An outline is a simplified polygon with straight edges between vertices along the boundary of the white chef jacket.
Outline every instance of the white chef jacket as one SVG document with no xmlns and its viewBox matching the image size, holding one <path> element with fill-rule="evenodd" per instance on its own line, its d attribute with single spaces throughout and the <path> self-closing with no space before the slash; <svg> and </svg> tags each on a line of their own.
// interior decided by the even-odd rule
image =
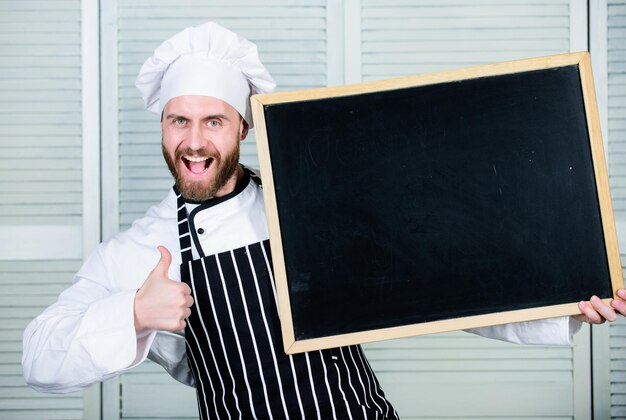
<svg viewBox="0 0 626 420">
<path fill-rule="evenodd" d="M 173 254 L 168 277 L 179 282 L 181 257 L 178 237 L 176 195 L 172 189 L 167 197 L 159 204 L 149 209 L 144 217 L 134 222 L 131 228 L 100 244 L 88 258 L 74 278 L 72 285 L 61 294 L 56 302 L 30 323 L 24 332 L 22 366 L 26 382 L 35 389 L 42 392 L 63 393 L 77 391 L 126 371 L 141 363 L 148 357 L 160 364 L 176 379 L 193 386 L 193 379 L 187 365 L 185 344 L 183 332 L 148 331 L 138 336 L 134 327 L 134 299 L 136 293 L 161 258 L 156 246 L 164 245 Z M 205 255 L 226 251 L 268 238 L 262 191 L 251 179 L 243 191 L 218 205 L 199 211 L 193 217 L 194 227 L 205 232 L 198 236 Z M 582 325 L 569 316 L 545 320 L 510 324 L 467 330 L 478 335 L 517 343 L 571 345 L 573 335 Z M 195 205 L 187 204 L 190 216 Z"/>
</svg>

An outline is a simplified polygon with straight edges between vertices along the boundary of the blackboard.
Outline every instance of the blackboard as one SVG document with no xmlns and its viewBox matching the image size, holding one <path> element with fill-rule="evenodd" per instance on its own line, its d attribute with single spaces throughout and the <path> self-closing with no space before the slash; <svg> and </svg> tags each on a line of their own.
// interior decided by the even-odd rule
<svg viewBox="0 0 626 420">
<path fill-rule="evenodd" d="M 622 279 L 595 102 L 587 54 L 571 54 L 410 78 L 327 89 L 253 97 L 257 137 L 286 352 L 295 352 L 395 337 L 578 313 L 576 302 L 596 295 L 609 299 Z"/>
</svg>

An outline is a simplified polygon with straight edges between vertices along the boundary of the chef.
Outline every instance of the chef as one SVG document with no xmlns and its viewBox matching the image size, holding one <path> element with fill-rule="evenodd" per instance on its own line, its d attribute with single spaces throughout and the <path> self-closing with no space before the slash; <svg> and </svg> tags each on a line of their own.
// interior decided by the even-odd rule
<svg viewBox="0 0 626 420">
<path fill-rule="evenodd" d="M 252 125 L 249 95 L 272 91 L 276 85 L 259 59 L 255 44 L 212 22 L 185 29 L 160 45 L 142 67 L 136 82 L 148 109 L 161 117 L 163 155 L 176 183 L 167 196 L 125 231 L 97 247 L 56 302 L 30 323 L 24 334 L 23 371 L 27 384 L 42 392 L 74 392 L 131 369 L 148 358 L 162 365 L 174 378 L 197 389 L 200 418 L 382 418 L 395 419 L 399 417 L 382 390 L 360 346 L 351 346 L 287 356 L 283 351 L 260 178 L 252 170 L 239 164 L 239 147 Z M 617 298 L 610 306 L 595 298 L 579 304 L 583 315 L 483 328 L 471 331 L 482 335 L 519 343 L 569 344 L 581 321 L 596 323 L 616 319 L 616 311 L 626 315 L 626 301 Z M 626 298 L 626 291 L 621 289 L 619 297 Z"/>
</svg>

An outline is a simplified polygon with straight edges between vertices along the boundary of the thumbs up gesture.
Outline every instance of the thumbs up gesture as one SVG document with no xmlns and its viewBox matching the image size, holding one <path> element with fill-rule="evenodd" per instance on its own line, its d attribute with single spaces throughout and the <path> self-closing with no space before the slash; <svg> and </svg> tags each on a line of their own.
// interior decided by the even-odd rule
<svg viewBox="0 0 626 420">
<path fill-rule="evenodd" d="M 171 280 L 168 276 L 168 271 L 172 258 L 170 252 L 164 246 L 158 246 L 161 257 L 159 261 L 136 294 L 134 304 L 135 326 L 136 332 L 148 329 L 172 331 L 178 331 L 184 329 L 186 325 L 185 319 L 190 315 L 193 302 L 190 288 L 187 284 Z"/>
</svg>

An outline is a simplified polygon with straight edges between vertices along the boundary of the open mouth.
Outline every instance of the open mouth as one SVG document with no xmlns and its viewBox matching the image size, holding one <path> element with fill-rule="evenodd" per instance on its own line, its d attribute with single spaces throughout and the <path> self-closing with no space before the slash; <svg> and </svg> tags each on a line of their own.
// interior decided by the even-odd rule
<svg viewBox="0 0 626 420">
<path fill-rule="evenodd" d="M 199 156 L 183 155 L 182 160 L 189 171 L 194 174 L 202 174 L 210 167 L 214 160 L 214 158 L 205 156 Z"/>
</svg>

